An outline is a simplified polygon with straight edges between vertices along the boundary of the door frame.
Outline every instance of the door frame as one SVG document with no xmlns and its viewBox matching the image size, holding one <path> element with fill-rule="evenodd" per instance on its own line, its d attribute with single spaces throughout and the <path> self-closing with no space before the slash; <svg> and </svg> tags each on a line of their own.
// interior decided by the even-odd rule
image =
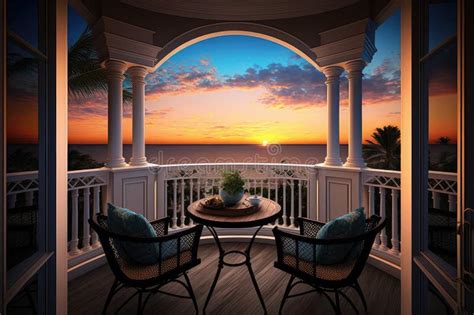
<svg viewBox="0 0 474 315">
<path fill-rule="evenodd" d="M 474 194 L 468 192 L 474 192 L 474 166 L 472 162 L 474 159 L 474 136 L 473 132 L 474 116 L 474 61 L 474 43 L 472 39 L 472 34 L 474 34 L 474 23 L 468 22 L 474 15 L 474 2 L 470 0 L 458 0 L 458 75 L 458 83 L 459 125 L 458 135 L 461 140 L 458 149 L 458 165 L 462 166 L 458 176 L 458 221 L 463 227 L 465 219 L 463 215 L 464 209 L 469 208 L 474 209 Z M 458 300 L 460 305 L 459 312 L 465 311 L 474 312 L 474 306 L 472 302 L 468 305 L 467 301 L 474 301 L 474 293 L 468 290 L 462 285 L 462 281 L 458 281 Z M 474 255 L 461 247 L 461 238 L 457 247 L 461 249 L 458 254 L 458 279 L 464 279 L 464 259 L 466 255 Z M 462 232 L 461 227 L 458 231 Z M 465 234 L 461 233 L 461 237 Z"/>
<path fill-rule="evenodd" d="M 422 87 L 420 81 L 420 41 L 422 32 L 420 20 L 421 13 L 420 6 L 410 0 L 401 0 L 401 9 L 401 140 L 402 161 L 401 166 L 401 209 L 402 246 L 401 261 L 401 314 L 421 314 L 425 309 L 425 299 L 422 293 L 426 287 L 428 279 L 438 290 L 455 312 L 461 312 L 465 298 L 456 278 L 452 279 L 437 266 L 431 258 L 422 251 L 424 233 L 422 227 L 423 220 L 421 210 L 426 208 L 426 177 L 424 173 L 426 159 L 423 150 L 425 133 L 424 116 L 422 105 Z M 464 193 L 474 190 L 474 165 L 464 161 L 472 161 L 474 157 L 474 136 L 466 130 L 474 123 L 474 110 L 465 104 L 473 104 L 473 63 L 467 56 L 473 56 L 473 43 L 467 40 L 467 34 L 473 35 L 474 27 L 464 22 L 466 17 L 472 17 L 474 4 L 469 0 L 457 0 L 457 42 L 458 66 L 457 70 L 458 82 L 457 92 L 458 154 L 458 202 L 457 207 L 458 225 L 461 221 L 462 210 L 467 207 L 474 208 L 474 195 Z M 462 275 L 462 254 L 460 248 L 460 235 L 457 241 L 458 260 L 457 279 Z"/>
<path fill-rule="evenodd" d="M 54 210 L 55 216 L 48 221 L 48 242 L 47 246 L 55 251 L 55 255 L 48 263 L 46 267 L 54 275 L 54 279 L 50 279 L 52 284 L 48 289 L 48 305 L 54 308 L 56 314 L 67 314 L 68 299 L 68 256 L 67 252 L 68 202 L 68 71 L 68 44 L 67 40 L 68 24 L 68 0 L 56 0 L 51 2 L 50 20 L 52 20 L 48 25 L 48 34 L 55 37 L 50 39 L 49 55 L 51 59 L 49 71 L 52 75 L 53 79 L 50 85 L 47 116 L 49 127 L 47 134 L 47 144 L 46 153 L 48 160 L 47 170 L 49 179 L 47 195 L 47 206 Z"/>
<path fill-rule="evenodd" d="M 420 249 L 420 232 L 418 228 L 413 228 L 420 225 L 421 217 L 415 209 L 420 207 L 421 199 L 422 185 L 419 177 L 422 167 L 421 163 L 422 157 L 421 147 L 422 143 L 422 134 L 419 127 L 420 115 L 420 90 L 418 84 L 420 75 L 418 66 L 419 54 L 419 39 L 420 35 L 419 24 L 416 18 L 419 14 L 417 7 L 413 5 L 412 0 L 401 0 L 401 20 L 400 24 L 401 30 L 400 66 L 401 74 L 401 181 L 401 196 L 400 201 L 401 215 L 401 255 L 400 259 L 401 273 L 401 314 L 421 314 L 420 304 L 419 306 L 421 288 L 420 283 L 421 275 L 413 260 L 414 256 Z"/>
<path fill-rule="evenodd" d="M 4 158 L 6 155 L 6 134 L 5 130 L 6 120 L 6 69 L 6 0 L 0 0 L 0 34 L 1 32 L 0 49 L 1 60 L 0 67 L 0 129 L 1 133 L 0 142 L 0 156 L 2 157 L 0 164 L 0 209 L 6 209 L 6 159 Z M 3 229 L 6 217 L 6 211 L 1 211 L 0 218 L 0 298 L 0 313 L 5 315 L 5 309 L 6 309 L 4 300 L 6 285 L 6 269 L 5 262 L 6 236 Z"/>
<path fill-rule="evenodd" d="M 46 106 L 40 117 L 42 126 L 46 126 L 44 144 L 41 149 L 45 152 L 45 177 L 41 179 L 45 188 L 46 222 L 46 241 L 44 245 L 44 254 L 21 278 L 15 286 L 7 290 L 6 251 L 6 152 L 6 46 L 7 37 L 6 0 L 0 0 L 1 31 L 0 52 L 2 59 L 0 66 L 0 128 L 1 132 L 0 143 L 0 153 L 2 157 L 0 165 L 0 200 L 1 204 L 0 231 L 0 314 L 5 314 L 8 301 L 19 289 L 24 280 L 33 274 L 39 273 L 47 276 L 39 281 L 46 280 L 40 285 L 47 290 L 39 294 L 46 294 L 45 306 L 47 314 L 67 314 L 67 271 L 68 267 L 67 244 L 67 210 L 67 178 L 67 153 L 68 79 L 67 60 L 68 56 L 67 31 L 68 0 L 48 0 L 48 20 L 44 22 L 47 29 L 47 50 L 48 60 L 47 64 L 48 84 Z"/>
</svg>

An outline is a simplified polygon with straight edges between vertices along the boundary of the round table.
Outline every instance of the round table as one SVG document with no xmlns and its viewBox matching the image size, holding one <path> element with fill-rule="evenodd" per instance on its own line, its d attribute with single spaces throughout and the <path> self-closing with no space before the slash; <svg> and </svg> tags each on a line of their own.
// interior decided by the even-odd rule
<svg viewBox="0 0 474 315">
<path fill-rule="evenodd" d="M 246 265 L 250 274 L 254 286 L 265 313 L 267 313 L 265 304 L 257 283 L 251 264 L 251 259 L 250 252 L 256 236 L 262 227 L 267 224 L 272 223 L 283 214 L 279 204 L 267 198 L 262 198 L 258 211 L 252 214 L 240 216 L 223 216 L 210 214 L 201 212 L 203 205 L 203 199 L 197 201 L 191 204 L 187 209 L 187 215 L 195 222 L 205 225 L 213 236 L 219 251 L 219 257 L 218 268 L 206 300 L 203 311 L 205 312 L 222 270 L 224 266 L 235 267 Z M 257 227 L 248 245 L 244 251 L 235 250 L 225 251 L 222 246 L 217 232 L 215 228 L 249 228 L 251 227 Z M 237 263 L 226 262 L 224 257 L 231 254 L 238 254 L 244 256 L 244 260 Z"/>
</svg>

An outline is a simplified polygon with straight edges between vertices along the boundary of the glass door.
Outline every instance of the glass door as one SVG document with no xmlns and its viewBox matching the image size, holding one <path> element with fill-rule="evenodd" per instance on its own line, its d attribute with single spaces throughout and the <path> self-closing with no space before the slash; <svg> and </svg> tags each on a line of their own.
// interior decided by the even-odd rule
<svg viewBox="0 0 474 315">
<path fill-rule="evenodd" d="M 2 293 L 4 311 L 8 314 L 46 314 L 54 312 L 54 303 L 48 303 L 48 291 L 54 283 L 54 268 L 47 268 L 54 266 L 54 247 L 51 247 L 51 236 L 48 225 L 55 216 L 54 208 L 47 207 L 48 191 L 52 187 L 51 181 L 48 177 L 48 126 L 47 122 L 49 95 L 51 88 L 47 83 L 52 81 L 49 72 L 50 67 L 47 17 L 49 11 L 48 4 L 54 5 L 55 1 L 35 0 L 5 0 L 6 40 L 6 62 L 4 90 L 6 95 L 4 107 L 5 113 L 5 124 L 3 131 L 6 140 L 5 153 L 6 168 L 5 207 L 2 207 L 3 222 L 2 233 L 4 238 L 3 273 L 4 280 Z"/>
<path fill-rule="evenodd" d="M 458 89 L 457 74 L 458 69 L 457 24 L 457 0 L 425 0 L 418 3 L 420 29 L 419 56 L 420 117 L 421 153 L 425 158 L 421 165 L 421 187 L 422 191 L 419 213 L 420 234 L 417 240 L 419 252 L 415 254 L 414 261 L 420 271 L 420 297 L 421 309 L 428 314 L 452 314 L 458 310 L 457 295 L 458 255 L 459 252 L 457 226 L 459 216 L 457 203 L 458 157 L 458 114 L 457 93 Z"/>
<path fill-rule="evenodd" d="M 460 271 L 459 273 L 460 283 L 458 295 L 462 310 L 468 314 L 474 314 L 474 193 L 474 166 L 472 162 L 474 159 L 474 135 L 472 127 L 474 123 L 474 76 L 474 42 L 472 38 L 474 31 L 474 23 L 471 22 L 474 15 L 474 2 L 469 0 L 459 0 L 460 7 L 458 10 L 459 38 L 458 42 L 460 47 L 459 56 L 460 61 L 459 86 L 460 119 L 461 123 L 460 130 L 461 139 L 460 162 L 461 167 L 459 188 L 461 192 L 460 205 L 461 213 L 460 224 L 461 240 Z"/>
<path fill-rule="evenodd" d="M 402 29 L 401 70 L 402 102 L 402 152 L 408 157 L 402 160 L 402 214 L 401 297 L 403 314 L 472 314 L 474 310 L 474 241 L 473 237 L 474 207 L 474 135 L 472 128 L 474 121 L 473 95 L 474 51 L 472 36 L 474 25 L 471 20 L 474 12 L 474 2 L 467 0 L 425 0 L 419 1 L 401 0 Z"/>
</svg>

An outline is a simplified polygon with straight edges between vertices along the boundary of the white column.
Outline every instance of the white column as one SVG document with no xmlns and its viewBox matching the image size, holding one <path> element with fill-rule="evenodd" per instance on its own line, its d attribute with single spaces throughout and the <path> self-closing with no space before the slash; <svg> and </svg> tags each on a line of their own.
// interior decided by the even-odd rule
<svg viewBox="0 0 474 315">
<path fill-rule="evenodd" d="M 441 197 L 439 192 L 432 192 L 433 208 L 439 209 L 441 208 L 440 204 L 441 198 L 439 197 Z"/>
<path fill-rule="evenodd" d="M 380 190 L 380 216 L 382 220 L 386 218 L 386 188 L 381 187 Z M 380 243 L 381 241 L 380 248 L 382 250 L 388 250 L 387 243 L 388 239 L 386 231 L 386 228 L 383 228 L 380 233 Z"/>
<path fill-rule="evenodd" d="M 115 60 L 108 60 L 105 65 L 107 71 L 108 89 L 108 143 L 107 166 L 111 168 L 127 166 L 126 165 L 123 155 L 122 130 L 123 106 L 123 87 L 124 73 L 126 69 L 126 64 L 123 62 Z"/>
<path fill-rule="evenodd" d="M 399 255 L 400 247 L 399 228 L 399 217 L 398 219 L 399 209 L 398 203 L 399 195 L 399 191 L 396 189 L 392 189 L 391 194 L 392 192 L 392 236 L 391 241 L 392 247 L 390 251 L 391 253 L 395 255 Z"/>
<path fill-rule="evenodd" d="M 71 239 L 69 243 L 69 255 L 73 256 L 79 254 L 80 252 L 78 248 L 79 241 L 78 236 L 78 216 L 79 190 L 75 189 L 71 191 L 71 206 L 72 204 L 71 213 Z"/>
<path fill-rule="evenodd" d="M 145 153 L 145 77 L 148 73 L 146 67 L 134 66 L 128 70 L 132 81 L 133 97 L 133 133 L 132 156 L 130 161 L 130 165 L 137 166 L 142 165 L 146 165 L 147 161 Z"/>
<path fill-rule="evenodd" d="M 90 187 L 87 187 L 83 189 L 83 220 L 82 224 L 83 228 L 82 247 L 82 251 L 86 252 L 90 250 L 91 246 L 90 245 L 90 228 L 88 220 L 89 220 L 90 216 Z"/>
<path fill-rule="evenodd" d="M 448 197 L 448 203 L 449 211 L 452 212 L 456 212 L 457 210 L 457 196 L 452 194 L 449 194 Z"/>
<path fill-rule="evenodd" d="M 325 160 L 325 165 L 337 166 L 341 166 L 342 164 L 340 156 L 339 129 L 339 95 L 340 91 L 339 86 L 339 78 L 344 69 L 336 66 L 332 66 L 322 69 L 326 77 L 327 95 L 328 125 L 327 144 L 327 154 Z"/>
<path fill-rule="evenodd" d="M 362 154 L 362 71 L 366 64 L 364 60 L 356 60 L 348 62 L 345 66 L 345 68 L 348 73 L 349 87 L 349 110 L 350 114 L 349 123 L 349 136 L 348 157 L 345 166 L 352 167 L 365 167 L 365 163 Z"/>
</svg>

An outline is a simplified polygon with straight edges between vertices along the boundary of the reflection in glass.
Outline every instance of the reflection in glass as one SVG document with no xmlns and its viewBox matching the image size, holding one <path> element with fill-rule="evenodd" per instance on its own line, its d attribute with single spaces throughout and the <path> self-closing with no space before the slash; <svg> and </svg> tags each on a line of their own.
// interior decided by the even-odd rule
<svg viewBox="0 0 474 315">
<path fill-rule="evenodd" d="M 10 302 L 7 307 L 7 313 L 10 315 L 16 315 L 38 314 L 38 296 L 38 275 L 35 275 L 26 285 Z"/>
<path fill-rule="evenodd" d="M 428 19 L 428 27 L 429 31 L 428 38 L 428 45 L 430 51 L 434 48 L 441 44 L 456 34 L 456 0 L 431 0 L 429 4 Z"/>
<path fill-rule="evenodd" d="M 14 43 L 10 41 L 8 42 L 7 101 L 7 187 L 8 191 L 7 200 L 7 266 L 8 270 L 20 263 L 37 251 L 38 191 L 38 110 L 39 88 L 38 71 L 39 63 L 37 59 Z"/>
<path fill-rule="evenodd" d="M 38 19 L 39 5 L 38 0 L 8 0 L 7 5 L 7 18 L 8 30 L 19 36 L 33 46 L 38 47 Z"/>
<path fill-rule="evenodd" d="M 433 285 L 431 282 L 428 282 L 427 299 L 426 298 L 427 303 L 427 307 L 428 315 L 448 315 L 455 314 L 451 308 L 437 289 Z"/>
<path fill-rule="evenodd" d="M 424 70 L 427 83 L 428 114 L 429 169 L 430 167 L 429 184 L 430 188 L 429 192 L 428 229 L 428 248 L 438 256 L 451 265 L 456 268 L 456 193 L 455 174 L 457 170 L 457 139 L 456 97 L 457 93 L 456 43 L 453 41 L 432 53 L 424 65 Z M 454 177 L 449 175 L 443 173 L 453 173 Z"/>
</svg>

